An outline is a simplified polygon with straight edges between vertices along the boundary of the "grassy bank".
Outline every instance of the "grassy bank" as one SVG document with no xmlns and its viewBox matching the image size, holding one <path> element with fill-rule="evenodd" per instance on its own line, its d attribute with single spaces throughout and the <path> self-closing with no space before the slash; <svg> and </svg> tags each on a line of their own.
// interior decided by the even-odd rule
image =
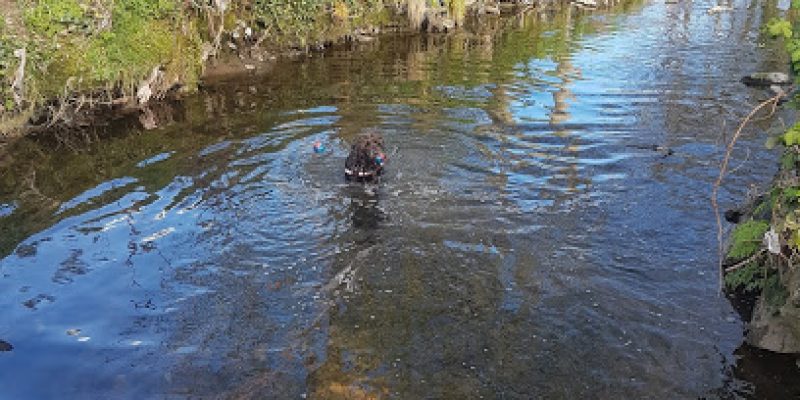
<svg viewBox="0 0 800 400">
<path fill-rule="evenodd" d="M 70 127 L 93 124 L 87 111 L 114 108 L 135 109 L 175 91 L 191 92 L 196 89 L 207 65 L 222 55 L 251 62 L 263 62 L 288 52 L 302 52 L 345 40 L 368 40 L 384 26 L 401 31 L 447 32 L 463 25 L 466 16 L 499 14 L 501 10 L 514 12 L 555 3 L 543 0 L 532 3 L 517 0 L 336 0 L 0 0 L 3 17 L 0 22 L 0 137 L 47 129 L 55 124 Z M 600 0 L 599 6 L 614 6 L 620 0 Z"/>
<path fill-rule="evenodd" d="M 50 126 L 53 122 L 80 124 L 81 111 L 102 106 L 135 106 L 163 96 L 171 90 L 194 91 L 208 59 L 223 52 L 238 54 L 254 50 L 276 54 L 285 49 L 303 50 L 340 39 L 366 28 L 371 32 L 395 17 L 417 30 L 433 9 L 457 21 L 466 13 L 464 0 L 446 0 L 442 3 L 413 0 L 386 3 L 382 0 L 216 0 L 203 2 L 172 0 L 0 0 L 3 16 L 0 24 L 0 134 L 11 135 L 20 133 L 26 125 Z"/>
</svg>

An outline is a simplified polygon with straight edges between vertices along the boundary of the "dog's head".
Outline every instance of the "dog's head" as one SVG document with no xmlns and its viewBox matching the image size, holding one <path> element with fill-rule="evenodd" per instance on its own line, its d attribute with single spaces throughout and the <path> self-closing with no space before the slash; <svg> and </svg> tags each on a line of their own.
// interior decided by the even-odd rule
<svg viewBox="0 0 800 400">
<path fill-rule="evenodd" d="M 345 172 L 348 177 L 363 178 L 370 178 L 379 175 L 387 159 L 384 149 L 383 140 L 379 134 L 375 133 L 367 133 L 359 136 L 353 145 L 345 163 Z"/>
</svg>

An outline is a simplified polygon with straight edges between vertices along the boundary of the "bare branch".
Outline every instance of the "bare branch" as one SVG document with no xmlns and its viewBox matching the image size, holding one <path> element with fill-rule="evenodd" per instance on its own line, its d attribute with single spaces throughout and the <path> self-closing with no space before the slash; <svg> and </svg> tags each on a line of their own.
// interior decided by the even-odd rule
<svg viewBox="0 0 800 400">
<path fill-rule="evenodd" d="M 738 139 L 741 135 L 745 127 L 754 117 L 763 108 L 770 105 L 772 106 L 770 113 L 767 115 L 771 115 L 775 112 L 777 103 L 787 94 L 785 92 L 781 92 L 754 107 L 748 115 L 743 119 L 726 147 L 726 151 L 722 161 L 718 177 L 713 185 L 711 200 L 715 215 L 717 227 L 718 251 L 719 287 L 719 292 L 721 295 L 723 288 L 723 275 L 725 271 L 723 267 L 724 256 L 723 253 L 723 230 L 718 203 L 718 193 L 721 186 L 722 182 L 727 174 L 729 162 L 735 145 Z"/>
</svg>

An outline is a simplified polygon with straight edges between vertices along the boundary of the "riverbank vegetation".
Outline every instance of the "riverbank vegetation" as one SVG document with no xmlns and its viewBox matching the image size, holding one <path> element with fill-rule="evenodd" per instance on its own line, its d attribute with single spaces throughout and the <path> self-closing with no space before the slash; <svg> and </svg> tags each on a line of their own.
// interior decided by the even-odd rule
<svg viewBox="0 0 800 400">
<path fill-rule="evenodd" d="M 783 145 L 779 170 L 767 192 L 755 198 L 742 214 L 745 215 L 732 232 L 723 266 L 725 286 L 729 292 L 756 298 L 753 309 L 743 311 L 752 315 L 748 331 L 748 341 L 755 346 L 778 352 L 793 353 L 800 352 L 800 247 L 800 122 L 786 129 L 783 133 L 768 140 L 767 146 Z M 768 34 L 783 41 L 787 52 L 790 57 L 791 68 L 796 74 L 800 69 L 800 30 L 794 14 L 800 6 L 800 2 L 793 2 L 788 19 L 773 19 L 765 26 Z M 783 96 L 790 97 L 789 107 L 797 107 L 797 95 L 790 93 L 781 93 L 780 89 L 772 89 L 777 91 L 774 104 Z"/>
<path fill-rule="evenodd" d="M 487 14 L 499 13 L 499 8 L 482 0 L 399 0 L 214 0 L 206 2 L 166 0 L 0 0 L 3 17 L 0 22 L 0 133 L 7 136 L 38 129 L 50 129 L 55 123 L 74 127 L 87 124 L 86 111 L 99 107 L 134 108 L 175 91 L 191 91 L 195 89 L 209 61 L 225 52 L 241 60 L 263 62 L 287 51 L 304 52 L 343 40 L 368 40 L 383 27 L 405 30 L 447 31 L 461 25 L 468 12 Z"/>
<path fill-rule="evenodd" d="M 194 90 L 206 61 L 228 45 L 232 49 L 239 43 L 297 46 L 342 34 L 352 27 L 379 21 L 384 10 L 378 0 L 355 0 L 330 3 L 319 1 L 262 0 L 246 1 L 216 0 L 210 3 L 182 2 L 175 0 L 6 0 L 0 3 L 5 15 L 0 28 L 0 74 L 5 78 L 0 87 L 0 129 L 7 134 L 13 133 L 25 122 L 49 126 L 56 122 L 73 122 L 79 111 L 98 105 L 142 104 L 176 89 Z"/>
</svg>

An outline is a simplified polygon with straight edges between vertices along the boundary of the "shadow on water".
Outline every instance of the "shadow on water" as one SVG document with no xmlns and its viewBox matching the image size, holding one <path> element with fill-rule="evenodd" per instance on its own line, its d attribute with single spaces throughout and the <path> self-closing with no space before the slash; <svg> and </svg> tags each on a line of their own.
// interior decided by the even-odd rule
<svg viewBox="0 0 800 400">
<path fill-rule="evenodd" d="M 354 51 L 336 49 L 278 66 L 267 76 L 236 77 L 208 84 L 200 94 L 76 135 L 55 135 L 17 140 L 0 157 L 0 328 L 1 345 L 13 350 L 0 353 L 0 398 L 110 397 L 117 398 L 530 398 L 784 398 L 798 395 L 796 357 L 771 355 L 742 346 L 742 324 L 728 303 L 716 295 L 715 227 L 708 200 L 726 130 L 765 93 L 740 86 L 737 77 L 748 71 L 783 67 L 783 49 L 759 45 L 761 23 L 779 12 L 773 3 L 738 0 L 732 13 L 708 14 L 713 2 L 628 3 L 611 12 L 544 11 L 488 21 L 452 35 L 381 38 Z M 377 129 L 395 152 L 379 185 L 348 184 L 340 170 L 351 140 L 364 129 Z M 729 205 L 743 196 L 749 183 L 766 181 L 774 169 L 774 157 L 754 134 L 741 142 L 748 160 L 731 178 L 721 200 Z M 330 150 L 320 155 L 310 149 L 318 139 Z M 658 145 L 675 150 L 670 156 L 653 151 Z M 760 121 L 761 131 L 779 122 Z"/>
</svg>

